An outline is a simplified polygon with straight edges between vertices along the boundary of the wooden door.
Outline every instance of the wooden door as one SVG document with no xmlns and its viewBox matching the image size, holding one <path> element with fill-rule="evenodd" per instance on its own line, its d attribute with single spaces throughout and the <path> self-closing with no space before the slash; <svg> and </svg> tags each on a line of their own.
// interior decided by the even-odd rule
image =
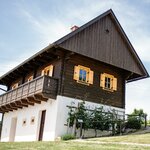
<svg viewBox="0 0 150 150">
<path fill-rule="evenodd" d="M 43 137 L 44 126 L 45 122 L 46 110 L 43 110 L 41 114 L 40 128 L 39 131 L 39 136 L 38 140 L 41 141 L 42 141 Z"/>
</svg>

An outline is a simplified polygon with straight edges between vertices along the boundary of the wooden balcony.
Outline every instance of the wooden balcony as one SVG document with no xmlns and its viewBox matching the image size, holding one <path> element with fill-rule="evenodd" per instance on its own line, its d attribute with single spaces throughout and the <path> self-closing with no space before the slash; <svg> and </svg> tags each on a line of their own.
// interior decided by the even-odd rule
<svg viewBox="0 0 150 150">
<path fill-rule="evenodd" d="M 31 81 L 24 84 L 13 90 L 11 90 L 2 95 L 0 95 L 0 112 L 2 113 L 10 111 L 16 110 L 19 108 L 28 107 L 29 105 L 33 105 L 36 103 L 40 104 L 42 100 L 43 101 L 47 101 L 50 98 L 56 99 L 58 86 L 58 79 L 52 77 L 46 76 L 41 76 Z"/>
</svg>

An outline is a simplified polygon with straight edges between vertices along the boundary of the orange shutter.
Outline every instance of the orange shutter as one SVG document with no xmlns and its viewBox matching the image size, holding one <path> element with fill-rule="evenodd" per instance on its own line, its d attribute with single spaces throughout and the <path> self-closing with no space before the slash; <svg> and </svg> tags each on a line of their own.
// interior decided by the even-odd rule
<svg viewBox="0 0 150 150">
<path fill-rule="evenodd" d="M 94 72 L 93 71 L 89 71 L 89 83 L 92 84 L 93 84 L 93 82 Z"/>
<path fill-rule="evenodd" d="M 16 83 L 12 85 L 12 90 L 17 88 L 18 87 L 18 83 Z"/>
<path fill-rule="evenodd" d="M 33 80 L 33 76 L 31 76 L 28 78 L 28 82 L 32 80 Z"/>
<path fill-rule="evenodd" d="M 117 78 L 113 78 L 113 90 L 116 91 L 117 89 Z"/>
<path fill-rule="evenodd" d="M 100 87 L 104 88 L 105 86 L 105 74 L 101 74 L 100 77 Z"/>
<path fill-rule="evenodd" d="M 51 76 L 52 78 L 53 74 L 53 67 L 54 69 L 53 65 L 50 65 L 49 70 L 49 76 Z"/>
<path fill-rule="evenodd" d="M 42 76 L 44 76 L 44 68 L 41 73 Z"/>
<path fill-rule="evenodd" d="M 44 68 L 41 73 L 42 77 L 44 75 L 52 76 L 53 74 L 53 67 L 54 69 L 53 65 L 51 65 L 49 66 Z M 49 71 L 49 75 L 48 73 Z"/>
<path fill-rule="evenodd" d="M 74 75 L 73 79 L 75 80 L 79 80 L 79 68 L 80 67 L 76 66 L 74 68 Z"/>
</svg>

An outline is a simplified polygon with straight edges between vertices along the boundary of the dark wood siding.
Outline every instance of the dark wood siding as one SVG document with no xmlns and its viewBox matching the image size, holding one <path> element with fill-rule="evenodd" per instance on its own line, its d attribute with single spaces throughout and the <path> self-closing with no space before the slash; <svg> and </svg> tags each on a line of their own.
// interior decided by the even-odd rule
<svg viewBox="0 0 150 150">
<path fill-rule="evenodd" d="M 104 104 L 118 107 L 123 108 L 125 107 L 125 81 L 123 75 L 125 72 L 122 71 L 112 66 L 106 65 L 106 64 L 95 61 L 88 58 L 83 57 L 75 55 L 77 56 L 75 56 L 65 63 L 65 77 L 63 91 L 63 95 L 66 96 L 74 98 L 76 97 L 80 99 L 84 99 L 85 97 L 85 100 L 93 102 L 100 103 Z M 88 67 L 92 70 L 94 71 L 94 81 L 93 85 L 89 85 L 89 86 L 77 83 L 74 79 L 73 81 L 74 66 L 77 65 L 82 65 Z M 104 90 L 100 87 L 100 74 L 102 73 L 107 73 L 113 75 L 117 78 L 118 82 L 117 91 L 112 92 Z"/>
<path fill-rule="evenodd" d="M 142 76 L 143 72 L 141 68 L 140 69 L 139 63 L 131 51 L 132 51 L 127 45 L 127 44 L 123 38 L 115 24 L 114 20 L 112 19 L 110 15 L 108 15 L 103 18 L 97 21 L 84 29 L 60 44 L 63 48 L 76 52 L 83 55 L 106 63 L 135 73 Z"/>
<path fill-rule="evenodd" d="M 24 77 L 22 77 L 18 79 L 17 79 L 10 84 L 10 90 L 11 88 L 13 85 L 13 84 L 18 83 L 18 85 L 20 85 L 27 82 L 29 77 L 32 75 L 36 78 L 42 75 L 41 74 L 41 73 L 44 68 L 49 65 L 53 65 L 54 66 L 53 71 L 53 77 L 60 79 L 61 75 L 60 77 L 61 71 L 61 60 L 58 60 L 54 61 L 47 63 L 44 65 L 40 67 L 36 70 L 35 71 L 36 74 L 35 75 L 33 71 L 32 71 L 28 73 L 26 73 L 25 72 Z"/>
</svg>

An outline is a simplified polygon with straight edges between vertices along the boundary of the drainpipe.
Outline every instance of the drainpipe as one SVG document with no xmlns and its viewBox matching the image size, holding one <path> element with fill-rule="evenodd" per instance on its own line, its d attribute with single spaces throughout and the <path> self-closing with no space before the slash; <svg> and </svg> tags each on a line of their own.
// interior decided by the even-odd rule
<svg viewBox="0 0 150 150">
<path fill-rule="evenodd" d="M 4 113 L 2 113 L 2 118 L 1 122 L 0 135 L 0 141 L 1 141 L 2 129 L 3 123 Z"/>
</svg>

